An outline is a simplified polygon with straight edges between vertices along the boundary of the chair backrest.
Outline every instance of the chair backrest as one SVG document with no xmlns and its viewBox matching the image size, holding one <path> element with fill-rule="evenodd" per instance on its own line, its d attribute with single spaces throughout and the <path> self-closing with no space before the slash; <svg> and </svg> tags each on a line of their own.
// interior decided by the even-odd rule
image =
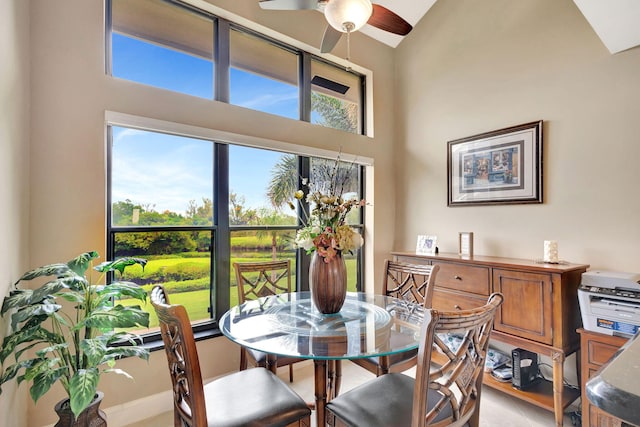
<svg viewBox="0 0 640 427">
<path fill-rule="evenodd" d="M 279 261 L 255 262 L 237 262 L 233 264 L 236 274 L 239 302 L 241 304 L 248 300 L 256 299 L 262 297 L 291 292 L 291 275 L 290 260 L 277 260 Z"/>
<path fill-rule="evenodd" d="M 415 264 L 386 260 L 385 263 L 383 285 L 383 291 L 387 296 L 391 296 L 423 305 L 427 307 L 431 306 L 435 281 L 439 266 Z"/>
<path fill-rule="evenodd" d="M 503 301 L 503 294 L 495 293 L 490 296 L 486 305 L 473 309 L 451 312 L 440 312 L 436 310 L 427 310 L 421 333 L 413 401 L 412 427 L 437 426 L 441 425 L 452 426 L 463 426 L 469 421 L 469 425 L 478 425 L 481 385 L 488 345 L 496 311 Z M 444 337 L 454 333 L 459 344 L 456 348 L 450 348 Z M 451 413 L 451 417 L 439 422 L 432 421 L 442 418 L 441 412 Z M 432 359 L 445 360 L 439 367 L 432 365 Z"/>
<path fill-rule="evenodd" d="M 152 290 L 150 299 L 159 319 L 160 327 L 168 362 L 169 370 L 173 387 L 174 401 L 174 418 L 177 425 L 196 427 L 207 427 L 206 407 L 203 384 L 198 356 L 192 328 L 188 315 L 184 307 L 180 305 L 170 305 L 167 294 L 162 286 L 157 285 Z"/>
</svg>

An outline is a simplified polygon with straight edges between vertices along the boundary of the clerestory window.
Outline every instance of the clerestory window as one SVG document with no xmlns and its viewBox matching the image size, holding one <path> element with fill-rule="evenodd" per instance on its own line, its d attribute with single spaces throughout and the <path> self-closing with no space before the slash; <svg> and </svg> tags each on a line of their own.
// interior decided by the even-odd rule
<svg viewBox="0 0 640 427">
<path fill-rule="evenodd" d="M 360 74 L 299 49 L 182 2 L 167 0 L 107 0 L 107 73 L 115 77 L 185 94 L 218 101 L 357 134 L 364 134 L 365 77 Z"/>
</svg>

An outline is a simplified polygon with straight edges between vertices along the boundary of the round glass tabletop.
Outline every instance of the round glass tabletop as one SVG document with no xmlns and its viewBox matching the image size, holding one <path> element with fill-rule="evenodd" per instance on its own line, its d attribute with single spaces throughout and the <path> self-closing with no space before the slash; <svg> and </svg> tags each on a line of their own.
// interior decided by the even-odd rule
<svg viewBox="0 0 640 427">
<path fill-rule="evenodd" d="M 220 328 L 225 336 L 243 346 L 275 355 L 315 359 L 335 359 L 368 357 L 388 355 L 417 348 L 424 311 L 420 305 L 390 297 L 360 293 L 348 293 L 343 307 L 339 313 L 329 315 L 320 313 L 314 306 L 308 291 L 267 297 L 247 302 L 230 310 L 221 317 Z"/>
</svg>

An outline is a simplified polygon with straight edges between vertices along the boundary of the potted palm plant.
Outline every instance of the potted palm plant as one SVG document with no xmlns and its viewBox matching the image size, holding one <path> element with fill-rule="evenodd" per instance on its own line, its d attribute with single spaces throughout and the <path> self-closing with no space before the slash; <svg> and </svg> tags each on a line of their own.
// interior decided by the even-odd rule
<svg viewBox="0 0 640 427">
<path fill-rule="evenodd" d="M 146 302 L 146 291 L 133 283 L 122 281 L 100 284 L 107 273 L 117 271 L 122 275 L 127 266 L 137 264 L 144 268 L 147 260 L 136 258 L 123 258 L 102 263 L 92 268 L 102 274 L 93 282 L 87 272 L 99 255 L 93 251 L 84 253 L 66 263 L 45 265 L 25 273 L 15 284 L 15 288 L 4 299 L 0 312 L 3 317 L 11 311 L 11 333 L 4 338 L 0 352 L 1 373 L 0 386 L 17 376 L 17 382 L 31 381 L 30 394 L 35 403 L 57 382 L 61 384 L 68 396 L 55 407 L 60 419 L 56 426 L 106 425 L 106 421 L 86 420 L 94 416 L 105 417 L 97 407 L 103 395 L 97 389 L 101 373 L 129 374 L 114 367 L 117 358 L 134 356 L 149 360 L 148 350 L 142 347 L 138 336 L 121 328 L 148 327 L 150 316 L 137 305 L 121 305 L 116 300 L 123 298 Z M 43 277 L 49 281 L 34 289 L 20 288 L 20 283 Z M 6 361 L 13 353 L 14 359 Z"/>
</svg>

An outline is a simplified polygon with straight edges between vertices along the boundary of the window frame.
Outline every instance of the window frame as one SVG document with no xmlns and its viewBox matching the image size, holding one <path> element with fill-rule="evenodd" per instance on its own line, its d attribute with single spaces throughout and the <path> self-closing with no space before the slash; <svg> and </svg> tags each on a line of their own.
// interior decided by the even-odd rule
<svg viewBox="0 0 640 427">
<path fill-rule="evenodd" d="M 230 31 L 239 31 L 262 40 L 294 54 L 298 55 L 298 69 L 299 77 L 298 81 L 299 103 L 299 120 L 311 123 L 312 65 L 312 60 L 320 62 L 357 76 L 359 81 L 359 130 L 357 134 L 368 135 L 372 132 L 367 121 L 367 102 L 368 94 L 367 80 L 371 74 L 364 72 L 359 72 L 357 67 L 352 64 L 340 65 L 325 58 L 308 52 L 303 49 L 269 36 L 259 31 L 206 10 L 201 9 L 182 0 L 165 0 L 174 5 L 185 9 L 191 12 L 200 14 L 212 20 L 214 37 L 213 52 L 214 63 L 213 100 L 221 102 L 230 103 Z M 112 0 L 105 0 L 105 72 L 107 76 L 113 77 L 112 68 Z M 162 90 L 170 89 L 158 88 Z"/>
<path fill-rule="evenodd" d="M 229 221 L 229 144 L 257 147 L 298 155 L 300 176 L 309 176 L 309 157 L 333 159 L 340 153 L 285 143 L 260 142 L 260 138 L 237 135 L 230 142 L 228 133 L 157 120 L 115 112 L 106 111 L 107 175 L 106 239 L 108 256 L 111 260 L 115 247 L 115 237 L 117 233 L 139 231 L 211 231 L 214 244 L 210 251 L 211 261 L 211 282 L 209 288 L 210 320 L 194 323 L 193 327 L 197 340 L 219 335 L 217 321 L 229 308 L 229 282 L 231 252 L 230 239 L 231 232 L 246 226 L 230 226 Z M 124 227 L 112 225 L 112 138 L 111 129 L 112 125 L 163 133 L 170 133 L 209 140 L 214 146 L 214 193 L 212 197 L 214 208 L 214 220 L 212 226 L 166 227 Z M 245 32 L 298 55 L 299 120 L 311 123 L 312 61 L 322 62 L 357 76 L 360 82 L 359 135 L 372 134 L 368 121 L 367 98 L 371 96 L 371 87 L 367 87 L 367 80 L 373 76 L 370 72 L 352 64 L 340 65 L 325 58 L 308 52 L 301 48 L 282 41 L 242 24 L 201 9 L 185 1 L 169 0 L 172 4 L 203 15 L 212 20 L 214 36 L 213 67 L 214 72 L 213 91 L 213 101 L 229 103 L 230 97 L 230 30 Z M 105 74 L 112 78 L 112 0 L 105 0 Z M 308 290 L 308 274 L 310 259 L 302 250 L 297 250 L 296 255 L 297 290 Z M 357 162 L 361 198 L 365 195 L 365 168 L 372 165 L 372 159 L 340 152 L 341 160 Z M 365 263 L 364 246 L 357 253 L 359 268 L 357 274 L 357 287 L 361 292 L 364 287 Z M 161 348 L 159 331 L 142 334 L 144 342 Z M 352 226 L 365 233 L 365 207 L 360 212 L 360 223 Z M 253 226 L 249 229 L 273 229 L 273 226 Z M 282 226 L 283 229 L 297 229 L 299 226 Z M 211 312 L 212 307 L 215 311 L 215 317 Z"/>
<path fill-rule="evenodd" d="M 311 157 L 334 159 L 340 154 L 342 161 L 353 161 L 358 166 L 359 198 L 365 198 L 366 167 L 370 160 L 360 156 L 356 157 L 328 151 L 320 153 L 304 153 L 311 150 L 286 144 L 282 147 L 261 146 L 257 148 L 254 140 L 252 144 L 243 144 L 241 135 L 235 142 L 225 141 L 205 134 L 217 132 L 185 125 L 175 124 L 118 113 L 106 112 L 107 172 L 107 194 L 106 219 L 107 255 L 108 259 L 113 259 L 114 255 L 116 235 L 121 233 L 165 231 L 208 231 L 212 233 L 213 246 L 210 250 L 211 264 L 209 291 L 209 307 L 210 319 L 193 322 L 192 326 L 198 340 L 219 336 L 218 321 L 225 312 L 230 309 L 231 233 L 235 231 L 270 230 L 296 230 L 304 226 L 300 221 L 295 225 L 273 226 L 265 225 L 261 226 L 231 225 L 229 219 L 229 146 L 233 145 L 272 150 L 287 154 L 297 155 L 298 161 L 299 189 L 305 176 L 309 178 Z M 213 223 L 209 225 L 185 226 L 113 226 L 112 221 L 112 204 L 113 126 L 208 140 L 213 144 L 214 162 L 212 179 L 214 183 L 213 206 Z M 308 291 L 308 274 L 311 257 L 299 248 L 296 252 L 296 291 Z M 364 282 L 365 260 L 364 246 L 355 253 L 358 264 L 356 290 L 363 291 Z M 152 349 L 161 348 L 160 331 L 140 334 L 144 342 Z M 359 209 L 359 224 L 351 225 L 363 233 L 365 229 L 366 206 Z M 305 200 L 301 201 L 302 209 L 309 213 L 309 206 Z M 215 311 L 215 317 L 211 312 L 212 307 Z"/>
</svg>

